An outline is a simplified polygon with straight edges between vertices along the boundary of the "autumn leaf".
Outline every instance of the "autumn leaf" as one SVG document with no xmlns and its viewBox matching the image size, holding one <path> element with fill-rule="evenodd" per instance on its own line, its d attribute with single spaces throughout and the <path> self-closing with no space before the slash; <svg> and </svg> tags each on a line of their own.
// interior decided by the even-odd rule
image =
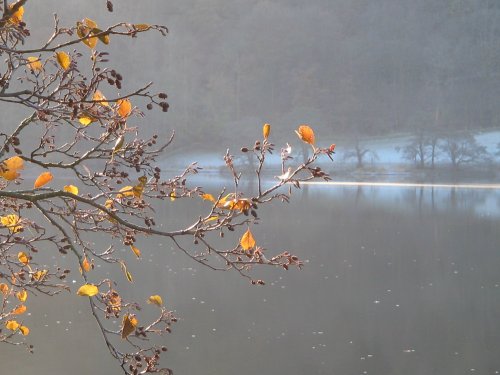
<svg viewBox="0 0 500 375">
<path fill-rule="evenodd" d="M 85 115 L 81 115 L 79 118 L 79 122 L 84 126 L 88 126 L 89 125 L 96 120 L 93 117 Z"/>
<path fill-rule="evenodd" d="M 153 295 L 149 297 L 147 303 L 150 304 L 154 304 L 160 307 L 162 306 L 163 302 L 161 296 L 157 295 Z"/>
<path fill-rule="evenodd" d="M 5 297 L 9 292 L 9 287 L 8 285 L 4 283 L 0 283 L 0 291 Z"/>
<path fill-rule="evenodd" d="M 102 34 L 104 31 L 98 28 L 93 28 L 92 30 L 92 34 L 96 35 L 101 34 L 101 35 L 98 36 L 99 39 L 103 44 L 108 45 L 110 41 L 110 38 L 109 33 Z"/>
<path fill-rule="evenodd" d="M 58 64 L 65 70 L 66 70 L 70 67 L 71 61 L 71 59 L 69 55 L 65 52 L 63 51 L 61 51 L 56 53 L 56 56 Z"/>
<path fill-rule="evenodd" d="M 14 320 L 10 320 L 6 322 L 5 327 L 10 330 L 14 331 L 18 329 L 20 326 L 18 322 Z"/>
<path fill-rule="evenodd" d="M 13 180 L 19 177 L 19 172 L 17 171 L 24 169 L 24 163 L 23 159 L 18 156 L 14 156 L 0 163 L 0 176 L 9 181 Z"/>
<path fill-rule="evenodd" d="M 125 118 L 129 116 L 132 110 L 132 106 L 130 100 L 128 99 L 124 99 L 122 100 L 118 100 L 117 103 L 117 111 L 120 116 L 120 117 Z"/>
<path fill-rule="evenodd" d="M 53 175 L 49 172 L 42 172 L 35 181 L 34 186 L 35 189 L 39 188 L 45 185 L 50 182 L 53 178 Z"/>
<path fill-rule="evenodd" d="M 99 101 L 99 103 L 100 105 L 109 107 L 109 103 L 107 102 L 105 97 L 100 90 L 96 90 L 93 96 L 92 100 L 95 101 Z"/>
<path fill-rule="evenodd" d="M 176 199 L 176 197 L 175 190 L 171 192 L 170 192 L 169 196 L 171 201 L 175 201 Z"/>
<path fill-rule="evenodd" d="M 9 19 L 10 22 L 14 24 L 18 24 L 22 21 L 24 13 L 24 7 L 22 6 L 20 6 L 11 16 Z M 12 4 L 8 6 L 11 10 L 15 4 Z"/>
<path fill-rule="evenodd" d="M 36 272 L 33 275 L 34 280 L 39 281 L 40 281 L 47 275 L 48 271 L 46 270 L 40 270 Z"/>
<path fill-rule="evenodd" d="M 22 335 L 27 336 L 30 332 L 29 328 L 25 326 L 21 325 L 19 328 L 19 329 L 22 334 Z"/>
<path fill-rule="evenodd" d="M 86 256 L 85 256 L 83 261 L 82 262 L 82 268 L 85 272 L 89 272 L 91 269 L 91 265 Z"/>
<path fill-rule="evenodd" d="M 29 262 L 29 258 L 27 254 L 23 252 L 19 252 L 18 254 L 18 258 L 19 262 L 23 264 L 23 265 L 27 265 Z"/>
<path fill-rule="evenodd" d="M 28 294 L 26 290 L 24 289 L 16 293 L 16 296 L 19 301 L 24 302 L 27 300 L 28 296 Z"/>
<path fill-rule="evenodd" d="M 212 201 L 210 202 L 215 202 L 215 200 L 213 196 L 211 195 L 213 194 L 206 193 L 202 195 L 202 199 Z"/>
<path fill-rule="evenodd" d="M 122 339 L 126 339 L 132 332 L 134 332 L 136 326 L 137 326 L 138 322 L 135 316 L 127 314 L 123 316 L 122 325 L 121 337 Z"/>
<path fill-rule="evenodd" d="M 120 264 L 121 268 L 125 275 L 128 281 L 131 283 L 133 282 L 133 278 L 131 274 L 127 269 L 126 264 L 124 262 L 120 262 Z"/>
<path fill-rule="evenodd" d="M 98 39 L 97 37 L 92 37 L 93 34 L 92 29 L 97 28 L 97 24 L 93 21 L 87 18 L 86 18 L 81 22 L 77 22 L 77 34 L 79 38 L 86 38 L 81 41 L 87 46 L 92 49 L 97 45 Z"/>
<path fill-rule="evenodd" d="M 0 217 L 0 222 L 7 228 L 8 228 L 11 233 L 16 233 L 20 232 L 23 228 L 23 226 L 19 224 L 20 220 L 19 216 L 15 214 L 11 214 L 9 215 Z"/>
<path fill-rule="evenodd" d="M 85 284 L 78 289 L 77 294 L 77 295 L 82 296 L 86 296 L 90 297 L 94 296 L 99 293 L 98 287 L 92 284 Z"/>
<path fill-rule="evenodd" d="M 263 133 L 264 139 L 267 139 L 270 133 L 271 127 L 271 125 L 267 123 L 263 125 Z"/>
<path fill-rule="evenodd" d="M 20 315 L 26 312 L 27 310 L 26 306 L 24 305 L 18 305 L 11 313 L 14 315 Z"/>
<path fill-rule="evenodd" d="M 134 187 L 132 186 L 125 186 L 119 190 L 119 194 L 117 194 L 117 198 L 129 197 L 133 197 L 134 195 Z"/>
<path fill-rule="evenodd" d="M 242 237 L 240 241 L 240 244 L 245 251 L 247 251 L 255 247 L 256 243 L 254 238 L 249 228 L 247 230 Z"/>
<path fill-rule="evenodd" d="M 31 56 L 32 57 L 27 57 L 28 65 L 32 71 L 38 71 L 42 70 L 42 64 L 40 58 Z"/>
<path fill-rule="evenodd" d="M 142 257 L 141 256 L 141 252 L 140 249 L 139 249 L 135 246 L 134 245 L 130 245 L 130 247 L 133 252 L 136 256 L 138 258 Z"/>
<path fill-rule="evenodd" d="M 311 145 L 314 145 L 315 141 L 315 137 L 314 132 L 308 125 L 302 125 L 297 129 L 299 130 L 295 130 L 296 133 L 301 140 Z"/>
<path fill-rule="evenodd" d="M 136 30 L 141 31 L 147 31 L 151 26 L 147 24 L 134 24 L 133 26 Z"/>
<path fill-rule="evenodd" d="M 64 189 L 64 191 L 68 192 L 75 195 L 78 195 L 79 191 L 78 187 L 77 187 L 73 185 L 65 185 L 63 189 Z"/>
</svg>

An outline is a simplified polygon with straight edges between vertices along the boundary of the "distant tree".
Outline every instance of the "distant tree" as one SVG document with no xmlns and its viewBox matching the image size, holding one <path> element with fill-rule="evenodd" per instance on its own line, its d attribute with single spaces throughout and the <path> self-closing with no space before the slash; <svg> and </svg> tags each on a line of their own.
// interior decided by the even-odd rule
<svg viewBox="0 0 500 375">
<path fill-rule="evenodd" d="M 488 160 L 488 154 L 485 147 L 478 143 L 472 134 L 468 133 L 464 135 L 451 135 L 443 138 L 443 141 L 440 146 L 442 153 L 447 156 L 453 168 L 458 168 L 460 165 L 474 163 L 483 162 Z"/>
<path fill-rule="evenodd" d="M 437 155 L 438 149 L 437 147 L 439 138 L 432 134 L 428 135 L 421 131 L 412 139 L 412 141 L 401 149 L 402 154 L 403 158 L 414 163 L 418 168 L 422 168 L 426 167 L 429 162 L 433 169 L 435 163 L 435 159 Z"/>
<path fill-rule="evenodd" d="M 348 151 L 344 153 L 344 160 L 348 160 L 353 159 L 356 161 L 356 168 L 363 168 L 365 164 L 367 157 L 371 156 L 372 159 L 378 159 L 378 154 L 374 151 L 362 145 L 360 141 L 357 138 L 351 148 Z"/>
<path fill-rule="evenodd" d="M 177 248 L 193 260 L 212 269 L 234 270 L 253 284 L 265 284 L 250 274 L 254 266 L 267 265 L 284 268 L 301 267 L 302 262 L 287 251 L 271 254 L 257 244 L 250 229 L 259 219 L 257 209 L 261 204 L 290 199 L 291 191 L 282 187 L 318 178 L 329 179 L 314 163 L 321 155 L 331 156 L 332 150 L 314 146 L 314 132 L 309 126 L 301 126 L 296 134 L 313 151 L 304 163 L 293 164 L 287 153 L 283 153 L 277 180 L 264 187 L 262 179 L 266 158 L 274 146 L 269 140 L 271 127 L 265 124 L 261 138 L 241 151 L 253 154 L 258 161 L 253 180 L 259 185 L 254 194 L 245 194 L 240 187 L 241 174 L 234 164 L 234 156 L 227 151 L 223 160 L 234 178 L 229 195 L 222 186 L 215 196 L 198 187 L 189 187 L 189 176 L 200 171 L 194 163 L 177 175 L 166 179 L 155 161 L 171 143 L 174 135 L 163 141 L 155 134 L 147 135 L 147 126 L 132 126 L 134 120 L 144 115 L 140 108 L 168 110 L 167 93 L 150 91 L 151 84 L 119 95 L 123 82 L 127 78 L 108 65 L 110 57 L 105 47 L 119 37 L 134 38 L 145 32 L 154 31 L 167 35 L 166 27 L 159 25 L 121 23 L 101 28 L 92 20 L 85 18 L 70 27 L 61 27 L 59 18 L 54 16 L 53 34 L 38 47 L 26 47 L 29 37 L 40 30 L 28 30 L 23 18 L 27 0 L 12 2 L 5 0 L 0 3 L 0 55 L 4 62 L 0 76 L 0 99 L 2 110 L 27 116 L 17 124 L 3 123 L 0 132 L 0 297 L 2 301 L 0 308 L 0 342 L 34 348 L 25 341 L 30 329 L 22 317 L 29 308 L 30 296 L 49 297 L 74 288 L 66 281 L 69 273 L 80 268 L 77 294 L 88 299 L 90 310 L 112 356 L 117 359 L 125 374 L 168 373 L 172 371 L 160 367 L 160 356 L 166 349 L 148 340 L 152 335 L 169 333 L 176 317 L 164 304 L 161 296 L 145 294 L 145 299 L 157 309 L 156 317 L 149 322 L 141 312 L 142 303 L 126 300 L 124 292 L 134 280 L 120 251 L 124 246 L 141 259 L 140 241 L 143 236 L 166 237 Z M 155 222 L 155 204 L 176 200 L 200 199 L 200 212 L 186 228 L 163 228 Z M 117 267 L 123 271 L 123 281 L 104 279 L 93 271 L 96 266 Z M 110 245 L 104 250 L 96 248 L 92 239 L 98 235 Z M 43 264 L 42 254 L 58 254 L 49 265 Z M 235 232 L 220 245 L 220 237 Z M 68 261 L 74 261 L 70 270 L 62 265 Z M 110 0 L 106 2 L 109 11 L 114 10 Z M 118 319 L 121 323 L 118 328 L 111 322 Z"/>
</svg>

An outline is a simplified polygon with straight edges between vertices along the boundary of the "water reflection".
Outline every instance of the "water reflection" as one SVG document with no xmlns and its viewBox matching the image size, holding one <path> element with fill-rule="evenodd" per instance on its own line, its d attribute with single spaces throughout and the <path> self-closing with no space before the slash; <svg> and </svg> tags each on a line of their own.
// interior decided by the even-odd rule
<svg viewBox="0 0 500 375">
<path fill-rule="evenodd" d="M 412 187 L 328 186 L 310 185 L 294 192 L 292 203 L 259 209 L 264 222 L 256 228 L 254 235 L 261 246 L 271 250 L 291 249 L 307 262 L 303 271 L 263 270 L 258 272 L 269 284 L 264 287 L 252 287 L 235 274 L 208 271 L 176 252 L 166 240 L 142 239 L 140 245 L 144 258 L 141 262 L 129 261 L 136 283 L 125 292 L 139 301 L 156 292 L 165 296 L 165 302 L 183 318 L 172 334 L 164 340 L 169 348 L 168 364 L 179 374 L 271 374 L 275 375 L 330 374 L 441 374 L 472 373 L 493 374 L 500 370 L 500 326 L 497 322 L 500 311 L 500 230 L 500 192 L 493 190 Z M 75 375 L 94 373 L 120 374 L 107 354 L 93 322 L 88 316 L 86 302 L 75 296 L 66 296 L 48 301 L 32 301 L 30 324 L 37 351 L 29 357 L 18 348 L 3 347 L 0 356 L 4 373 L 71 373 Z M 158 221 L 166 226 L 199 215 L 200 202 L 176 202 L 167 202 Z M 215 180 L 202 182 L 215 192 L 223 182 Z M 122 281 L 120 268 L 110 271 L 110 276 Z"/>
</svg>

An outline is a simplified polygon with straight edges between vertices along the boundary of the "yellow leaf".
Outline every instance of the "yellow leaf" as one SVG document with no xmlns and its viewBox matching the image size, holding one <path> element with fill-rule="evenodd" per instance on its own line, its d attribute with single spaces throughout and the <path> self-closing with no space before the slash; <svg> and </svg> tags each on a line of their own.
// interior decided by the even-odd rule
<svg viewBox="0 0 500 375">
<path fill-rule="evenodd" d="M 86 256 L 82 262 L 82 268 L 85 272 L 89 272 L 91 269 L 91 265 L 88 260 Z"/>
<path fill-rule="evenodd" d="M 41 187 L 45 185 L 50 182 L 53 178 L 53 175 L 49 172 L 44 172 L 39 175 L 34 184 L 34 188 L 36 189 Z"/>
<path fill-rule="evenodd" d="M 0 176 L 9 181 L 13 180 L 19 177 L 19 172 L 17 171 L 24 169 L 24 163 L 23 159 L 18 156 L 14 156 L 0 163 Z"/>
<path fill-rule="evenodd" d="M 28 65 L 32 71 L 38 71 L 42 70 L 42 65 L 41 60 L 37 57 L 27 57 Z"/>
<path fill-rule="evenodd" d="M 206 223 L 214 220 L 217 220 L 219 217 L 217 215 L 213 215 L 203 221 Z"/>
<path fill-rule="evenodd" d="M 117 194 L 117 198 L 128 197 L 133 197 L 134 195 L 134 187 L 130 186 L 125 186 L 119 190 L 119 194 Z"/>
<path fill-rule="evenodd" d="M 141 256 L 141 252 L 138 248 L 133 245 L 130 245 L 131 250 L 133 251 L 137 258 L 140 258 Z"/>
<path fill-rule="evenodd" d="M 71 59 L 69 55 L 63 51 L 61 51 L 56 53 L 56 56 L 58 64 L 65 70 L 66 70 L 70 67 L 71 61 Z"/>
<path fill-rule="evenodd" d="M 96 90 L 93 96 L 92 100 L 94 101 L 98 101 L 100 105 L 109 107 L 109 103 L 107 102 L 105 97 L 100 90 Z"/>
<path fill-rule="evenodd" d="M 93 28 L 97 28 L 97 24 L 93 21 L 87 18 L 84 18 L 83 23 L 81 22 L 77 22 L 77 34 L 79 38 L 86 38 L 81 41 L 90 48 L 93 49 L 97 44 L 98 40 L 96 37 L 92 37 L 93 33 L 91 32 Z"/>
<path fill-rule="evenodd" d="M 120 265 L 128 281 L 131 283 L 133 282 L 133 279 L 131 274 L 127 269 L 126 264 L 124 262 L 120 262 Z"/>
<path fill-rule="evenodd" d="M 18 259 L 22 264 L 27 265 L 29 262 L 29 258 L 27 254 L 23 252 L 19 252 L 18 255 Z"/>
<path fill-rule="evenodd" d="M 68 192 L 75 195 L 78 195 L 79 191 L 78 187 L 77 187 L 73 185 L 65 185 L 64 187 L 64 191 Z"/>
<path fill-rule="evenodd" d="M 314 132 L 308 125 L 302 125 L 297 129 L 299 130 L 295 130 L 296 133 L 301 140 L 311 145 L 314 145 L 315 141 L 315 137 Z"/>
<path fill-rule="evenodd" d="M 255 247 L 256 243 L 254 238 L 249 228 L 247 230 L 242 237 L 240 241 L 240 244 L 245 251 L 247 251 Z"/>
<path fill-rule="evenodd" d="M 19 301 L 24 302 L 27 300 L 28 296 L 28 294 L 26 290 L 24 289 L 16 293 L 16 296 Z"/>
<path fill-rule="evenodd" d="M 233 199 L 228 201 L 224 203 L 223 208 L 233 210 L 239 210 L 242 212 L 250 209 L 251 205 L 250 200 L 246 198 L 242 198 L 238 199 Z"/>
<path fill-rule="evenodd" d="M 5 327 L 10 330 L 14 331 L 18 329 L 20 326 L 18 322 L 14 320 L 10 320 L 6 322 Z"/>
<path fill-rule="evenodd" d="M 202 198 L 202 199 L 211 201 L 212 202 L 216 201 L 215 200 L 214 197 L 210 194 L 208 193 L 206 193 L 201 196 Z"/>
<path fill-rule="evenodd" d="M 271 127 L 271 125 L 267 123 L 263 125 L 263 133 L 264 139 L 267 139 L 270 133 Z"/>
<path fill-rule="evenodd" d="M 20 315 L 26 312 L 27 309 L 25 305 L 18 305 L 12 312 L 12 314 L 16 315 Z"/>
<path fill-rule="evenodd" d="M 13 233 L 17 233 L 21 231 L 23 228 L 23 226 L 19 224 L 20 220 L 19 216 L 15 214 L 11 214 L 6 216 L 0 217 L 0 221 L 5 227 L 9 229 L 9 231 Z"/>
<path fill-rule="evenodd" d="M 134 24 L 133 26 L 136 30 L 140 31 L 144 31 L 148 30 L 151 26 L 147 24 Z"/>
<path fill-rule="evenodd" d="M 122 100 L 118 100 L 117 103 L 117 111 L 119 115 L 123 118 L 125 118 L 129 116 L 131 112 L 132 108 L 132 107 L 131 103 L 129 99 L 124 99 Z"/>
<path fill-rule="evenodd" d="M 4 294 L 4 296 L 8 294 L 9 292 L 9 287 L 8 285 L 4 283 L 0 283 L 0 292 Z"/>
<path fill-rule="evenodd" d="M 147 303 L 152 304 L 154 304 L 160 307 L 162 306 L 163 302 L 161 296 L 157 295 L 153 295 L 149 297 Z"/>
<path fill-rule="evenodd" d="M 169 197 L 170 195 L 170 200 L 173 201 L 177 200 L 176 199 L 176 196 L 175 191 L 171 191 L 173 192 L 170 192 Z"/>
<path fill-rule="evenodd" d="M 78 289 L 77 294 L 81 296 L 86 296 L 90 297 L 94 296 L 99 293 L 98 287 L 94 285 L 90 284 L 85 284 Z"/>
<path fill-rule="evenodd" d="M 28 335 L 30 331 L 28 327 L 21 325 L 19 328 L 20 332 L 25 336 L 27 336 Z"/>
<path fill-rule="evenodd" d="M 10 22 L 14 24 L 18 24 L 22 21 L 24 13 L 24 8 L 25 7 L 21 6 L 17 9 L 17 11 L 12 14 L 9 20 Z M 9 7 L 11 10 L 14 5 L 15 4 L 13 4 L 12 3 Z"/>
<path fill-rule="evenodd" d="M 100 41 L 106 45 L 108 45 L 110 41 L 110 38 L 109 33 L 107 33 L 105 34 L 99 35 L 98 38 Z M 92 30 L 92 34 L 95 35 L 97 35 L 103 33 L 103 30 L 102 30 L 98 28 L 93 28 Z"/>
<path fill-rule="evenodd" d="M 122 324 L 122 328 L 121 335 L 122 339 L 126 339 L 132 332 L 134 332 L 136 326 L 137 326 L 138 322 L 135 316 L 127 314 L 123 316 Z"/>
<path fill-rule="evenodd" d="M 84 18 L 83 21 L 84 24 L 88 27 L 92 29 L 93 28 L 97 28 L 97 23 L 94 21 L 88 18 Z"/>
<path fill-rule="evenodd" d="M 79 122 L 84 126 L 87 126 L 96 120 L 93 117 L 85 115 L 81 115 L 79 118 Z"/>
<path fill-rule="evenodd" d="M 46 270 L 39 270 L 33 274 L 33 278 L 37 281 L 41 281 L 46 275 L 49 272 Z"/>
<path fill-rule="evenodd" d="M 121 298 L 117 292 L 115 291 L 113 291 L 109 297 L 109 304 L 111 308 L 114 312 L 119 312 L 121 309 Z"/>
</svg>

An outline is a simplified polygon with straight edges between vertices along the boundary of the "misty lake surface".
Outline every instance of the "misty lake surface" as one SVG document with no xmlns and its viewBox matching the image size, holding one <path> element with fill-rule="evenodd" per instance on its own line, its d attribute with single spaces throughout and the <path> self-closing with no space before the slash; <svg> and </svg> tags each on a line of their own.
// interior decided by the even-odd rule
<svg viewBox="0 0 500 375">
<path fill-rule="evenodd" d="M 500 190 L 482 189 L 346 186 L 313 185 L 294 191 L 291 203 L 258 208 L 262 222 L 253 230 L 258 244 L 272 251 L 290 250 L 307 262 L 302 270 L 264 269 L 254 274 L 268 282 L 264 287 L 252 286 L 234 272 L 215 272 L 202 267 L 174 249 L 166 239 L 142 239 L 137 242 L 143 253 L 142 261 L 134 261 L 129 249 L 122 250 L 136 281 L 129 287 L 121 282 L 122 290 L 126 296 L 142 302 L 151 294 L 162 294 L 165 302 L 180 318 L 173 328 L 173 333 L 160 339 L 168 348 L 165 364 L 177 374 L 251 375 L 356 374 L 500 374 Z M 32 313 L 24 322 L 32 329 L 30 337 L 36 352 L 31 356 L 22 349 L 3 345 L 1 351 L 2 374 L 121 374 L 120 369 L 108 353 L 89 311 L 87 302 L 73 294 L 45 300 L 33 298 L 28 307 Z M 199 215 L 206 201 L 166 202 L 157 222 L 169 227 Z M 121 270 L 116 266 L 109 275 L 123 282 Z M 222 183 L 213 179 L 207 190 L 215 193 Z M 78 275 L 72 275 L 77 284 L 81 282 Z M 154 307 L 146 305 L 144 314 Z M 96 238 L 97 246 L 106 246 Z"/>
</svg>

